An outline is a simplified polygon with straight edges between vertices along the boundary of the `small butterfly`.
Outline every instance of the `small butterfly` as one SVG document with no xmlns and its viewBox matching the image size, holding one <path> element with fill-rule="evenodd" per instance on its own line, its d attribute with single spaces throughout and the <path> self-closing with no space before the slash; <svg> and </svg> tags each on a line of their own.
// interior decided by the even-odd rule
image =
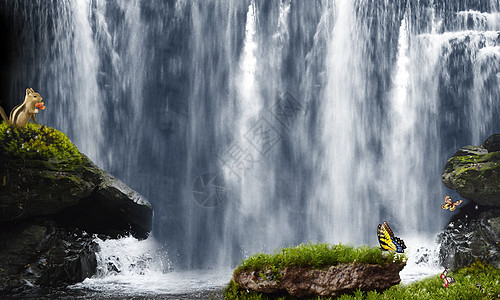
<svg viewBox="0 0 500 300">
<path fill-rule="evenodd" d="M 455 282 L 455 279 L 452 277 L 447 276 L 447 269 L 445 269 L 443 273 L 440 276 L 441 279 L 443 279 L 443 287 L 447 288 L 449 285 L 450 284 Z"/>
<path fill-rule="evenodd" d="M 452 202 L 452 199 L 447 195 L 446 195 L 444 200 L 445 202 L 446 203 L 442 204 L 441 208 L 445 210 L 449 208 L 450 211 L 454 211 L 456 210 L 456 206 L 461 204 L 463 201 L 464 200 L 459 200 L 455 202 Z"/>
<path fill-rule="evenodd" d="M 384 223 L 378 225 L 377 230 L 378 239 L 382 250 L 393 251 L 399 253 L 404 253 L 404 250 L 406 247 L 402 239 L 395 237 L 391 229 L 386 221 L 382 222 Z"/>
</svg>

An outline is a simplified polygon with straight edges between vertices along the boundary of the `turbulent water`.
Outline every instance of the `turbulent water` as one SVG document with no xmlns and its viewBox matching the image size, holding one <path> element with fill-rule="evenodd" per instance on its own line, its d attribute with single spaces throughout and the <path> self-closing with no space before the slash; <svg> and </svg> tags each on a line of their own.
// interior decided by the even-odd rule
<svg viewBox="0 0 500 300">
<path fill-rule="evenodd" d="M 376 226 L 386 219 L 399 237 L 417 241 L 432 240 L 451 216 L 439 208 L 447 191 L 439 180 L 447 158 L 463 145 L 481 143 L 487 136 L 500 130 L 499 111 L 500 50 L 498 0 L 375 1 L 370 0 L 178 1 L 101 0 L 31 1 L 2 0 L 0 9 L 6 44 L 2 52 L 8 60 L 2 62 L 2 97 L 12 106 L 22 99 L 25 87 L 32 87 L 44 97 L 47 109 L 39 114 L 38 121 L 64 131 L 84 154 L 148 198 L 155 208 L 153 237 L 160 245 L 155 251 L 168 258 L 168 265 L 158 262 L 158 271 L 234 267 L 243 257 L 255 252 L 312 241 L 376 245 Z"/>
</svg>

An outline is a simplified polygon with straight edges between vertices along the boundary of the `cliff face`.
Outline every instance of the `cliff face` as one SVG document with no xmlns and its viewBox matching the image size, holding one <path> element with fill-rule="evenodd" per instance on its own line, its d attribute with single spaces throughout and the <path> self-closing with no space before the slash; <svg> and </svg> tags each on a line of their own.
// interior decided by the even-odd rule
<svg viewBox="0 0 500 300">
<path fill-rule="evenodd" d="M 92 234 L 98 234 L 110 238 L 130 234 L 138 238 L 146 238 L 151 230 L 153 210 L 148 201 L 142 196 L 129 188 L 122 182 L 97 167 L 84 155 L 79 152 L 64 134 L 52 128 L 30 124 L 26 129 L 16 129 L 0 124 L 0 292 L 7 292 L 32 286 L 54 286 L 75 283 L 93 275 L 96 270 L 96 260 L 95 253 L 99 248 L 93 241 Z"/>
<path fill-rule="evenodd" d="M 481 146 L 467 146 L 461 149 L 447 162 L 442 178 L 443 183 L 449 188 L 454 189 L 463 197 L 473 201 L 469 205 L 460 208 L 460 213 L 455 216 L 440 236 L 441 242 L 440 255 L 443 265 L 452 268 L 469 265 L 477 260 L 484 260 L 500 269 L 500 134 L 491 135 Z"/>
</svg>

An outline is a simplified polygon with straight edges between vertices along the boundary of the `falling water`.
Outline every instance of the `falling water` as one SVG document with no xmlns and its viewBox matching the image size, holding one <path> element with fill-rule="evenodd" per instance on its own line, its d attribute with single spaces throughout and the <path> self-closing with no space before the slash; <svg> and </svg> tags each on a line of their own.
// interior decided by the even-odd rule
<svg viewBox="0 0 500 300">
<path fill-rule="evenodd" d="M 311 241 L 376 245 L 375 227 L 386 219 L 400 238 L 411 240 L 431 240 L 450 218 L 438 208 L 446 191 L 439 179 L 447 158 L 463 145 L 480 143 L 490 134 L 498 132 L 500 54 L 497 33 L 500 27 L 497 1 L 415 1 L 329 0 L 305 1 L 283 0 L 139 1 L 111 0 L 23 1 L 1 0 L 2 23 L 11 38 L 10 49 L 9 81 L 1 84 L 11 107 L 22 99 L 24 88 L 32 87 L 43 95 L 47 108 L 37 119 L 65 132 L 79 148 L 101 166 L 150 199 L 155 209 L 153 235 L 169 258 L 169 268 L 192 269 L 234 265 L 250 253 Z"/>
<path fill-rule="evenodd" d="M 46 120 L 56 120 L 46 123 L 53 125 L 70 134 L 75 144 L 85 153 L 98 163 L 103 163 L 101 147 L 104 143 L 102 125 L 104 114 L 104 107 L 97 79 L 99 72 L 99 58 L 90 23 L 90 1 L 65 1 L 60 3 L 39 1 L 34 1 L 27 6 L 13 1 L 3 1 L 4 14 L 10 10 L 17 11 L 13 15 L 14 19 L 22 24 L 23 35 L 15 37 L 14 57 L 19 58 L 12 62 L 8 86 L 13 89 L 8 98 L 13 106 L 23 100 L 25 88 L 31 87 L 42 95 L 47 107 L 54 106 L 46 111 Z M 68 30 L 73 28 L 79 29 L 70 31 L 72 38 L 68 38 Z M 40 120 L 45 120 L 43 116 Z"/>
</svg>

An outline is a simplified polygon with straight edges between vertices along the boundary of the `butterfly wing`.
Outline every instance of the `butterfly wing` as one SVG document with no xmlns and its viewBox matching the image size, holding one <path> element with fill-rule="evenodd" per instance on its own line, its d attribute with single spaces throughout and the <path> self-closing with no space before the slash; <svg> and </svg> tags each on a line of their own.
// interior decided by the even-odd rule
<svg viewBox="0 0 500 300">
<path fill-rule="evenodd" d="M 380 245 L 383 250 L 392 251 L 399 253 L 403 253 L 406 247 L 402 239 L 395 237 L 391 229 L 386 221 L 382 222 L 384 223 L 378 225 L 377 232 L 378 237 Z"/>
<path fill-rule="evenodd" d="M 393 237 L 393 243 L 395 244 L 397 249 L 396 250 L 397 253 L 404 253 L 404 249 L 406 248 L 406 245 L 405 245 L 403 240 L 397 237 Z"/>
<path fill-rule="evenodd" d="M 456 206 L 462 203 L 463 201 L 464 200 L 459 200 L 455 202 L 452 204 L 451 203 L 450 211 L 452 211 L 456 210 Z"/>
<path fill-rule="evenodd" d="M 445 210 L 448 209 L 450 209 L 450 211 L 454 211 L 456 210 L 456 206 L 462 203 L 463 201 L 464 200 L 459 200 L 455 202 L 453 202 L 450 196 L 446 195 L 444 201 L 445 203 L 441 205 L 441 208 Z"/>
<path fill-rule="evenodd" d="M 449 284 L 456 282 L 454 281 L 456 280 L 452 277 L 447 276 L 446 278 Z"/>
<path fill-rule="evenodd" d="M 377 232 L 378 238 L 380 245 L 383 250 L 391 251 L 395 251 L 398 249 L 397 248 L 392 241 L 391 235 L 383 225 L 379 224 L 377 228 Z"/>
<path fill-rule="evenodd" d="M 444 201 L 445 203 L 441 205 L 441 208 L 445 210 L 451 207 L 452 206 L 452 202 L 451 198 L 447 195 L 446 194 Z"/>
<path fill-rule="evenodd" d="M 443 279 L 443 287 L 447 288 L 449 285 L 449 283 L 446 277 Z"/>
</svg>

